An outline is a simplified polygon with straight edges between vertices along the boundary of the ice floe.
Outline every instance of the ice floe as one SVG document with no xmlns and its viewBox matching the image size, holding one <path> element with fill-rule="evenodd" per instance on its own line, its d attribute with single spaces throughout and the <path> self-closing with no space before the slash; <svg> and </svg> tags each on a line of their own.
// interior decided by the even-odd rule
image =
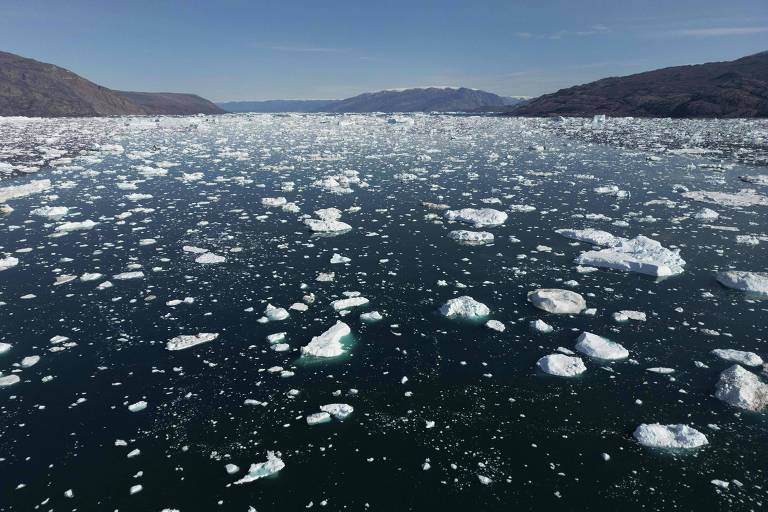
<svg viewBox="0 0 768 512">
<path fill-rule="evenodd" d="M 619 360 L 629 357 L 629 352 L 620 344 L 589 332 L 583 332 L 577 339 L 575 350 L 581 353 L 594 358 L 606 360 Z"/>
<path fill-rule="evenodd" d="M 690 449 L 702 447 L 708 444 L 708 439 L 703 433 L 687 425 L 681 424 L 674 424 L 664 425 L 655 423 L 653 424 L 642 424 L 637 427 L 633 434 L 638 443 L 644 446 L 652 448 L 669 449 Z"/>
<path fill-rule="evenodd" d="M 580 357 L 570 356 L 563 354 L 552 354 L 540 358 L 537 362 L 537 366 L 544 372 L 551 375 L 566 377 L 573 377 L 581 374 L 586 371 L 586 367 Z"/>
<path fill-rule="evenodd" d="M 527 298 L 535 307 L 553 314 L 579 314 L 587 308 L 586 301 L 580 294 L 569 290 L 557 289 L 548 289 L 544 288 L 532 291 L 528 293 Z"/>
</svg>

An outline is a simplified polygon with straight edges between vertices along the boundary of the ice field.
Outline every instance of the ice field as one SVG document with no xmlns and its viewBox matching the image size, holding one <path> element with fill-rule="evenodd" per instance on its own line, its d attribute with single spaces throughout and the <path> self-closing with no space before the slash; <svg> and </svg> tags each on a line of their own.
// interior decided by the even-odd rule
<svg viewBox="0 0 768 512">
<path fill-rule="evenodd" d="M 768 498 L 768 365 L 768 125 L 767 121 L 561 120 L 439 115 L 247 115 L 50 119 L 0 118 L 0 510 L 240 511 L 303 510 L 759 510 Z"/>
</svg>

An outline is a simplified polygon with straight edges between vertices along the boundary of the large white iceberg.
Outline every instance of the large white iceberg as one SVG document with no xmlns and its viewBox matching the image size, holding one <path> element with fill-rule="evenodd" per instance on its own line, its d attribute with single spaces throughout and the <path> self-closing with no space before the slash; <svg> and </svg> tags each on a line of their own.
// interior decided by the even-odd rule
<svg viewBox="0 0 768 512">
<path fill-rule="evenodd" d="M 33 194 L 43 192 L 51 187 L 51 181 L 47 179 L 39 180 L 32 181 L 26 184 L 4 187 L 0 187 L 0 203 L 13 199 L 24 197 Z"/>
<path fill-rule="evenodd" d="M 556 289 L 538 289 L 528 293 L 527 298 L 535 307 L 554 314 L 578 314 L 587 308 L 586 301 L 580 294 L 569 290 Z"/>
<path fill-rule="evenodd" d="M 554 231 L 564 237 L 600 246 L 607 247 L 612 247 L 620 244 L 624 239 L 620 237 L 617 237 L 605 231 L 589 228 L 585 229 L 558 229 Z"/>
<path fill-rule="evenodd" d="M 478 245 L 488 243 L 492 243 L 494 240 L 494 236 L 491 232 L 479 231 L 479 232 L 463 230 L 457 230 L 449 232 L 448 237 L 456 241 L 470 245 Z"/>
<path fill-rule="evenodd" d="M 234 482 L 235 485 L 238 485 L 251 482 L 277 473 L 285 467 L 285 465 L 281 458 L 275 455 L 273 451 L 267 451 L 267 461 L 259 463 L 251 464 L 247 474 L 240 479 Z"/>
<path fill-rule="evenodd" d="M 465 208 L 458 210 L 449 210 L 445 213 L 445 217 L 449 220 L 454 221 L 458 221 L 474 225 L 474 227 L 479 228 L 489 226 L 497 226 L 503 224 L 507 219 L 508 215 L 504 212 L 488 208 L 477 209 L 471 208 Z"/>
<path fill-rule="evenodd" d="M 578 265 L 586 265 L 659 276 L 669 276 L 683 273 L 685 262 L 680 256 L 678 250 L 671 250 L 663 247 L 659 242 L 641 235 L 631 239 L 622 239 L 620 243 L 613 247 L 600 250 L 584 252 L 574 260 Z"/>
<path fill-rule="evenodd" d="M 442 315 L 450 318 L 457 317 L 468 319 L 479 318 L 490 315 L 490 309 L 484 304 L 477 301 L 469 296 L 462 296 L 447 301 L 439 310 Z"/>
<path fill-rule="evenodd" d="M 552 354 L 540 358 L 537 362 L 537 366 L 546 373 L 552 375 L 566 377 L 574 377 L 586 371 L 586 367 L 580 357 L 570 356 L 563 354 Z"/>
<path fill-rule="evenodd" d="M 301 347 L 302 354 L 318 357 L 336 357 L 341 355 L 345 352 L 341 340 L 345 336 L 349 335 L 351 331 L 350 327 L 345 323 L 337 320 L 336 324 L 319 336 L 313 337 L 310 343 L 305 346 Z"/>
<path fill-rule="evenodd" d="M 183 335 L 177 336 L 168 341 L 166 345 L 167 350 L 176 351 L 190 348 L 194 346 L 212 341 L 219 337 L 219 333 L 201 333 L 193 335 Z"/>
<path fill-rule="evenodd" d="M 763 360 L 759 355 L 752 352 L 729 349 L 715 349 L 710 352 L 716 356 L 724 360 L 744 365 L 745 366 L 760 366 L 763 364 Z"/>
<path fill-rule="evenodd" d="M 615 360 L 624 359 L 629 356 L 629 352 L 620 344 L 589 332 L 583 332 L 577 339 L 575 349 L 579 352 L 594 358 L 608 360 Z"/>
<path fill-rule="evenodd" d="M 693 428 L 683 424 L 674 424 L 664 425 L 656 423 L 654 424 L 642 424 L 637 427 L 633 434 L 638 443 L 644 446 L 653 448 L 674 449 L 691 449 L 700 447 L 708 444 L 708 440 L 704 434 Z"/>
<path fill-rule="evenodd" d="M 766 272 L 725 271 L 717 274 L 717 281 L 727 287 L 756 294 L 768 296 L 768 273 Z"/>
<path fill-rule="evenodd" d="M 736 407 L 755 412 L 760 411 L 768 405 L 768 386 L 759 379 L 758 376 L 738 365 L 734 365 L 722 372 L 716 385 L 715 394 L 716 398 L 729 404 Z"/>
</svg>

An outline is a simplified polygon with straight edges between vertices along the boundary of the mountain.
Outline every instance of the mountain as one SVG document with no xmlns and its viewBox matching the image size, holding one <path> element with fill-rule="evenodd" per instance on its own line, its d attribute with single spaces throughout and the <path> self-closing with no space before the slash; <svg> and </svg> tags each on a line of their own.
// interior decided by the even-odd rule
<svg viewBox="0 0 768 512">
<path fill-rule="evenodd" d="M 768 117 L 768 51 L 731 61 L 671 67 L 622 77 L 612 77 L 565 89 L 536 98 L 512 110 L 512 115 L 531 116 L 565 115 L 570 116 L 591 116 L 595 114 L 605 114 L 615 116 L 702 118 Z"/>
<path fill-rule="evenodd" d="M 157 115 L 179 115 L 204 114 L 218 114 L 225 113 L 225 111 L 212 102 L 195 94 L 179 93 L 156 93 L 121 91 L 115 91 L 135 104 L 140 106 L 149 113 Z"/>
<path fill-rule="evenodd" d="M 475 89 L 442 87 L 429 87 L 398 90 L 385 90 L 377 92 L 366 93 L 342 100 L 331 107 L 331 112 L 357 113 L 362 112 L 448 112 L 469 111 L 492 107 L 502 107 L 506 104 L 503 98 L 495 94 Z"/>
<path fill-rule="evenodd" d="M 223 113 L 220 109 L 208 101 L 193 95 L 162 93 L 123 93 L 100 86 L 64 68 L 0 51 L 0 116 L 33 116 L 45 117 L 168 114 Z"/>
<path fill-rule="evenodd" d="M 222 102 L 215 104 L 226 111 L 238 113 L 246 112 L 267 113 L 294 112 L 323 112 L 329 109 L 341 100 L 268 100 L 264 101 L 242 101 Z"/>
<path fill-rule="evenodd" d="M 219 107 L 231 112 L 319 112 L 342 113 L 386 112 L 419 112 L 442 111 L 456 112 L 502 110 L 506 106 L 518 103 L 520 98 L 502 97 L 495 94 L 475 89 L 442 87 L 388 90 L 366 93 L 340 100 L 283 100 L 230 102 L 218 103 Z"/>
</svg>

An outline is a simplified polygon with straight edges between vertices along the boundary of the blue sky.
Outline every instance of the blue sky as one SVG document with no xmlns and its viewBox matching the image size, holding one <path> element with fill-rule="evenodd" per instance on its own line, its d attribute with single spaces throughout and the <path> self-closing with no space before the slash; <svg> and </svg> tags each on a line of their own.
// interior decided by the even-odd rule
<svg viewBox="0 0 768 512">
<path fill-rule="evenodd" d="M 309 98 L 340 98 L 366 91 L 413 86 L 444 85 L 475 87 L 506 95 L 536 95 L 607 76 L 623 75 L 665 66 L 731 59 L 768 49 L 768 0 L 520 1 L 410 1 L 364 0 L 169 2 L 161 1 L 0 1 L 0 49 L 62 66 L 107 87 L 130 90 L 193 92 L 214 100 Z"/>
</svg>

